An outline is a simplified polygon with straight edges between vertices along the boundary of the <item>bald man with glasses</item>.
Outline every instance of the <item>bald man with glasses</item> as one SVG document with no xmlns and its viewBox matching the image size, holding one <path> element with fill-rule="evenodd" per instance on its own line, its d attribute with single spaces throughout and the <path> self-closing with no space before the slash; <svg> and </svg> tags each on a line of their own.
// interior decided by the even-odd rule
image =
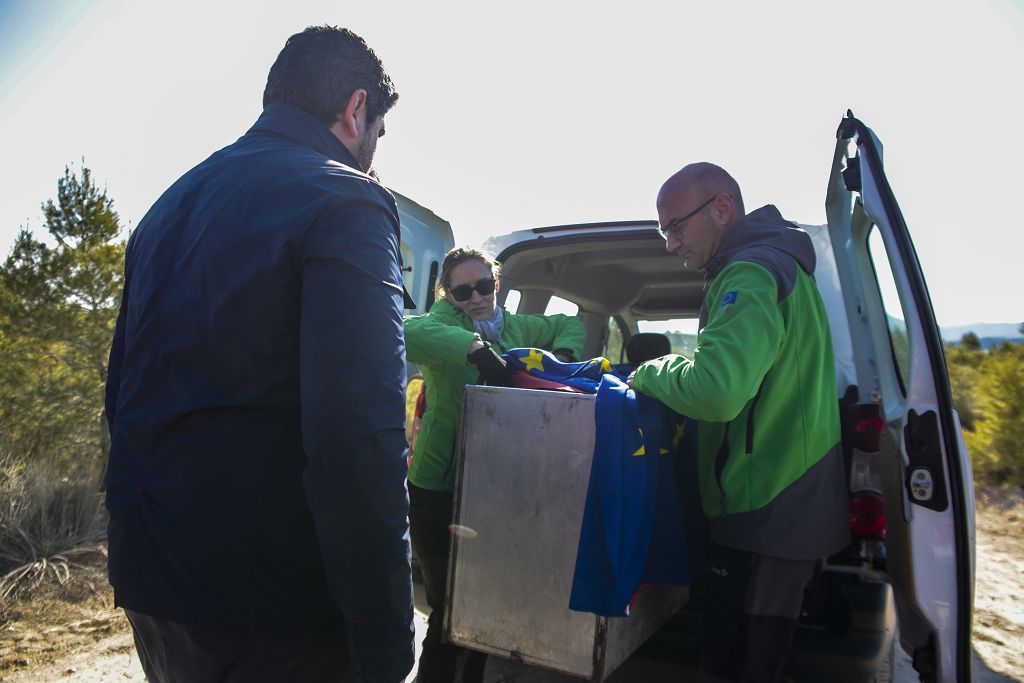
<svg viewBox="0 0 1024 683">
<path fill-rule="evenodd" d="M 843 549 L 850 541 L 833 353 L 827 315 L 813 278 L 815 255 L 810 237 L 769 205 L 746 214 L 739 185 L 725 170 L 709 162 L 686 166 L 663 184 L 656 201 L 667 250 L 680 258 L 685 269 L 703 271 L 707 281 L 694 360 L 671 354 L 642 364 L 630 379 L 634 388 L 699 421 L 699 489 L 710 532 L 709 566 L 701 584 L 705 586 L 700 672 L 704 681 L 777 681 L 790 648 L 805 589 L 819 560 Z"/>
</svg>

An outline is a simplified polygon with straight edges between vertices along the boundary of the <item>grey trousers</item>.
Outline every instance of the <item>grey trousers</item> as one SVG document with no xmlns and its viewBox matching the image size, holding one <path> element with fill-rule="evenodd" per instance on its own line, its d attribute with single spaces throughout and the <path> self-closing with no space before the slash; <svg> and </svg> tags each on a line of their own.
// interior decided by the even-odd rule
<svg viewBox="0 0 1024 683">
<path fill-rule="evenodd" d="M 804 590 L 813 574 L 817 560 L 790 560 L 736 550 L 712 543 L 710 549 L 710 573 L 707 579 L 707 590 L 702 617 L 701 683 L 737 682 L 750 683 L 774 683 L 779 680 L 781 670 L 789 653 L 803 599 Z"/>
</svg>

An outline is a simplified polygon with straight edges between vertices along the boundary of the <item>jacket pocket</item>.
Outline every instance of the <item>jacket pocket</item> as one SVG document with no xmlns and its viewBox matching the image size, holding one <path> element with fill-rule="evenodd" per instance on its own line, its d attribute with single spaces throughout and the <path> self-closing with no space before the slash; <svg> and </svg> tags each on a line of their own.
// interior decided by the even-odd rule
<svg viewBox="0 0 1024 683">
<path fill-rule="evenodd" d="M 755 413 L 757 405 L 764 389 L 765 380 L 763 379 L 755 396 L 751 401 L 747 415 L 746 436 L 745 451 L 748 455 L 753 453 L 755 432 Z"/>
<path fill-rule="evenodd" d="M 729 445 L 728 425 L 727 423 L 722 442 L 716 454 L 714 461 L 714 474 L 720 497 L 720 515 L 725 515 L 727 512 L 727 498 L 722 479 L 724 470 L 729 457 L 730 446 Z"/>
</svg>

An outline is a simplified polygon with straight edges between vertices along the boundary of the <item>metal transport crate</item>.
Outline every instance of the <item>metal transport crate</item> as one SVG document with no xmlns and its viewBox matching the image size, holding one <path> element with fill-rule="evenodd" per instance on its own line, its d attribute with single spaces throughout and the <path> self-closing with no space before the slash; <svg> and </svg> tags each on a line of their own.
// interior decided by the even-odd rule
<svg viewBox="0 0 1024 683">
<path fill-rule="evenodd" d="M 455 644 L 596 682 L 602 681 L 687 602 L 688 589 L 657 585 L 641 593 L 628 618 L 609 618 L 568 610 L 569 600 L 594 445 L 594 395 L 494 387 L 468 386 L 465 391 L 461 429 L 457 445 L 455 506 L 444 629 L 447 638 Z"/>
</svg>

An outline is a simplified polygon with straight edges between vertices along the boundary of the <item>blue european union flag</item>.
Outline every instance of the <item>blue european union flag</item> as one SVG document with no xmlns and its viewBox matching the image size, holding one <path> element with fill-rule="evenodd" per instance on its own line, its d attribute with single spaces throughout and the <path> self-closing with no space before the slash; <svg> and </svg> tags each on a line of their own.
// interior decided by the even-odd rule
<svg viewBox="0 0 1024 683">
<path fill-rule="evenodd" d="M 651 398 L 637 394 L 616 377 L 606 373 L 598 389 L 595 413 L 595 447 L 570 599 L 570 609 L 610 616 L 627 616 L 631 599 L 642 583 L 687 585 L 690 581 L 682 508 L 675 473 L 676 456 L 684 435 L 683 418 Z"/>
<path fill-rule="evenodd" d="M 724 306 L 736 303 L 738 294 L 737 291 L 730 291 L 725 294 L 722 298 L 720 306 Z"/>
<path fill-rule="evenodd" d="M 505 352 L 503 356 L 513 368 L 540 378 L 568 385 L 589 393 L 596 393 L 599 385 L 604 374 L 613 372 L 613 366 L 607 359 L 599 357 L 587 361 L 568 363 L 561 361 L 549 352 L 534 348 L 514 348 Z"/>
</svg>

